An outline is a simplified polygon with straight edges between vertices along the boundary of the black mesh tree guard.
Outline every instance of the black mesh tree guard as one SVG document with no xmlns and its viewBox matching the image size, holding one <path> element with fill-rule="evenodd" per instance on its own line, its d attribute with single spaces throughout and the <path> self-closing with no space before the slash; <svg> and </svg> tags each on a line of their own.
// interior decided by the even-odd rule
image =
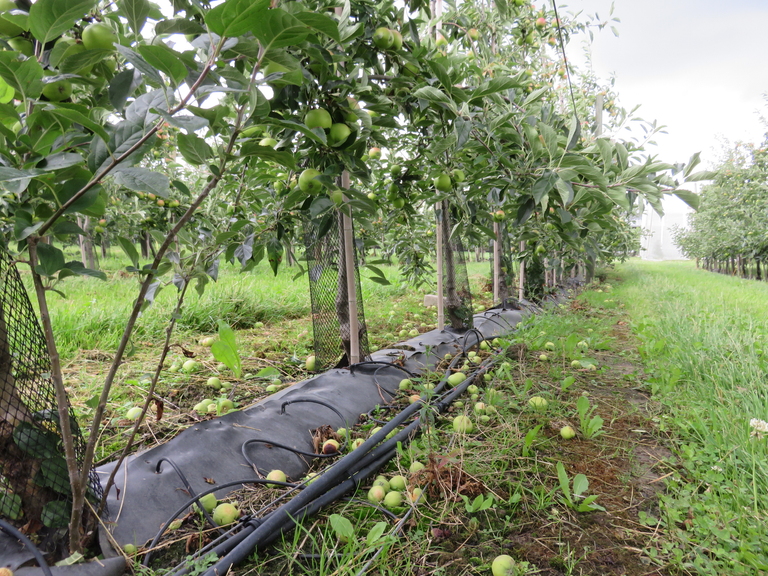
<svg viewBox="0 0 768 576">
<path fill-rule="evenodd" d="M 517 288 L 516 275 L 514 269 L 514 265 L 515 259 L 512 252 L 511 245 L 511 241 L 506 222 L 498 222 L 500 243 L 501 247 L 500 252 L 499 300 L 493 303 L 496 305 L 503 304 L 508 298 L 516 298 L 517 294 Z M 494 258 L 490 258 L 490 274 L 492 280 L 494 276 Z"/>
<path fill-rule="evenodd" d="M 458 232 L 453 233 L 451 211 L 447 200 L 443 200 L 437 217 L 442 229 L 443 245 L 443 275 L 442 279 L 444 290 L 446 325 L 457 331 L 467 330 L 473 327 L 473 313 L 470 288 L 466 265 L 467 255 L 465 251 Z"/>
<path fill-rule="evenodd" d="M 18 526 L 26 525 L 28 531 L 35 532 L 43 527 L 56 531 L 60 541 L 70 520 L 72 496 L 60 428 L 54 383 L 51 377 L 51 365 L 44 336 L 18 272 L 5 248 L 0 244 L 0 518 Z M 85 454 L 85 445 L 73 412 L 69 407 L 70 422 L 74 439 L 75 454 L 80 468 Z M 101 498 L 101 486 L 93 470 L 90 475 L 88 496 L 94 503 Z"/>
<path fill-rule="evenodd" d="M 344 233 L 341 212 L 331 211 L 318 221 L 305 221 L 304 229 L 305 256 L 308 270 L 313 324 L 314 353 L 317 371 L 333 366 L 344 366 L 349 364 L 350 334 L 347 282 L 344 254 Z M 357 301 L 360 359 L 369 357 L 369 346 L 362 299 L 358 261 L 357 246 L 353 239 L 354 249 L 354 267 Z"/>
</svg>

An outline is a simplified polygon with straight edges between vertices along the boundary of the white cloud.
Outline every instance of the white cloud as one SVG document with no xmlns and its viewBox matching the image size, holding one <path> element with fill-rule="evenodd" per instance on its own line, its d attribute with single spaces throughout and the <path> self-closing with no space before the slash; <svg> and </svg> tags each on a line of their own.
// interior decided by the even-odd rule
<svg viewBox="0 0 768 576">
<path fill-rule="evenodd" d="M 617 26 L 620 35 L 617 39 L 608 29 L 596 34 L 592 50 L 594 71 L 605 80 L 614 72 L 620 103 L 628 110 L 641 103 L 638 115 L 647 120 L 655 120 L 668 127 L 668 135 L 657 136 L 658 148 L 652 152 L 669 161 L 685 161 L 696 151 L 702 151 L 702 158 L 707 165 L 717 159 L 721 139 L 760 141 L 767 128 L 759 122 L 758 111 L 766 109 L 763 94 L 768 93 L 768 71 L 764 55 L 764 24 L 768 19 L 768 3 L 739 0 L 726 3 L 707 0 L 616 0 L 614 14 L 622 20 Z M 602 20 L 608 19 L 611 0 L 580 0 L 569 5 L 571 11 L 583 10 L 585 14 L 598 13 Z M 578 63 L 584 62 L 575 39 L 569 47 L 569 56 Z"/>
</svg>

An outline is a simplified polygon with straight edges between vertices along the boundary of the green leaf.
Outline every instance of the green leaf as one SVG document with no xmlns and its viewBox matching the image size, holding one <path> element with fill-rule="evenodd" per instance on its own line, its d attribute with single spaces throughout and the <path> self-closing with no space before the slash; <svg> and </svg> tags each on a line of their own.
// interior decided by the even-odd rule
<svg viewBox="0 0 768 576">
<path fill-rule="evenodd" d="M 167 195 L 170 184 L 168 177 L 164 174 L 139 167 L 124 167 L 120 166 L 113 171 L 115 182 L 132 190 L 152 193 L 165 198 Z"/>
<path fill-rule="evenodd" d="M 700 162 L 700 152 L 695 152 L 691 157 L 684 171 L 684 177 L 687 178 L 692 171 Z"/>
<path fill-rule="evenodd" d="M 583 494 L 588 490 L 589 486 L 589 482 L 587 478 L 584 474 L 577 474 L 573 480 L 573 496 L 577 497 Z"/>
<path fill-rule="evenodd" d="M 452 103 L 451 98 L 438 89 L 431 86 L 425 86 L 420 88 L 413 93 L 414 97 L 437 103 L 447 104 Z"/>
<path fill-rule="evenodd" d="M 104 60 L 114 52 L 110 50 L 85 50 L 69 56 L 59 62 L 58 68 L 60 73 L 65 74 L 75 74 L 87 67 L 92 66 Z"/>
<path fill-rule="evenodd" d="M 52 277 L 65 266 L 64 253 L 58 247 L 43 243 L 39 243 L 37 247 L 38 253 L 38 258 L 39 262 L 35 269 L 36 272 L 42 276 Z"/>
<path fill-rule="evenodd" d="M 12 520 L 18 520 L 22 515 L 22 499 L 17 495 L 9 492 L 0 493 L 0 517 L 10 518 Z"/>
<path fill-rule="evenodd" d="M 42 460 L 40 464 L 40 468 L 34 479 L 35 483 L 40 486 L 49 488 L 59 493 L 66 494 L 70 493 L 69 484 L 69 476 L 66 462 L 63 457 L 58 455 Z"/>
<path fill-rule="evenodd" d="M 15 239 L 20 241 L 25 239 L 39 229 L 45 222 L 41 221 L 33 223 L 32 214 L 21 209 L 17 209 L 14 215 L 14 229 Z"/>
<path fill-rule="evenodd" d="M 35 426 L 27 422 L 22 422 L 14 428 L 13 435 L 14 441 L 18 448 L 33 458 L 43 459 L 57 456 L 60 451 L 59 444 L 60 440 L 56 433 Z"/>
<path fill-rule="evenodd" d="M 285 151 L 279 151 L 267 146 L 261 146 L 254 142 L 247 142 L 242 147 L 240 152 L 242 156 L 255 156 L 270 161 L 276 162 L 291 169 L 295 169 L 295 159 L 292 153 Z"/>
<path fill-rule="evenodd" d="M 139 255 L 136 249 L 131 241 L 121 236 L 118 236 L 117 241 L 123 251 L 129 259 L 135 269 L 139 267 Z"/>
<path fill-rule="evenodd" d="M 458 150 L 462 148 L 470 138 L 473 125 L 472 120 L 465 120 L 459 117 L 454 122 L 454 128 L 457 141 L 456 148 Z"/>
<path fill-rule="evenodd" d="M 561 199 L 564 206 L 567 206 L 573 200 L 574 196 L 574 191 L 571 183 L 566 181 L 559 177 L 558 177 L 555 183 L 555 187 L 560 194 Z"/>
<path fill-rule="evenodd" d="M 498 92 L 520 87 L 521 85 L 517 80 L 511 77 L 498 77 L 484 83 L 471 93 L 470 98 L 470 102 Z"/>
<path fill-rule="evenodd" d="M 613 148 L 609 139 L 605 138 L 598 138 L 596 142 L 601 155 L 604 166 L 604 173 L 609 169 L 612 163 L 613 152 Z"/>
<path fill-rule="evenodd" d="M 547 86 L 545 86 L 532 92 L 523 102 L 522 107 L 524 108 L 533 103 L 539 100 L 544 97 L 544 95 L 551 89 Z"/>
<path fill-rule="evenodd" d="M 155 27 L 155 34 L 159 35 L 180 33 L 181 34 L 202 34 L 206 32 L 205 28 L 194 20 L 183 18 L 178 18 L 176 19 L 169 19 L 158 22 Z"/>
<path fill-rule="evenodd" d="M 192 133 L 188 134 L 179 134 L 177 138 L 179 150 L 183 156 L 190 164 L 197 165 L 206 165 L 213 156 L 213 151 L 204 139 L 198 137 Z"/>
<path fill-rule="evenodd" d="M 687 190 L 678 189 L 672 192 L 674 194 L 695 210 L 699 210 L 700 201 L 700 197 L 696 194 L 692 192 Z"/>
<path fill-rule="evenodd" d="M 69 276 L 75 276 L 92 277 L 104 281 L 108 278 L 104 272 L 87 268 L 80 261 L 72 261 L 65 264 L 65 266 L 60 272 L 58 278 L 60 280 Z"/>
<path fill-rule="evenodd" d="M 97 3 L 93 0 L 38 0 L 30 7 L 29 18 L 30 31 L 37 40 L 44 44 L 57 38 L 65 32 L 71 29 L 74 23 L 88 13 Z"/>
<path fill-rule="evenodd" d="M 366 541 L 369 546 L 373 545 L 379 541 L 383 535 L 387 528 L 387 524 L 384 522 L 377 522 L 374 526 L 367 534 Z"/>
<path fill-rule="evenodd" d="M 244 122 L 253 117 L 261 118 L 266 116 L 270 113 L 271 109 L 269 101 L 264 95 L 258 86 L 250 86 L 249 100 L 250 108 L 248 115 L 244 118 Z"/>
<path fill-rule="evenodd" d="M 44 525 L 49 528 L 65 528 L 69 522 L 71 511 L 71 504 L 67 501 L 51 501 L 44 506 L 41 515 L 41 520 Z"/>
<path fill-rule="evenodd" d="M 570 150 L 574 148 L 578 144 L 581 137 L 581 125 L 577 116 L 575 114 L 571 119 L 571 121 L 567 142 L 566 150 Z M 624 149 L 625 155 L 626 153 L 626 149 Z M 626 157 L 625 162 L 626 164 Z"/>
<path fill-rule="evenodd" d="M 215 341 L 211 348 L 211 352 L 216 360 L 223 363 L 232 370 L 236 378 L 240 378 L 240 359 L 235 349 L 234 350 L 228 345 L 220 341 Z"/>
<path fill-rule="evenodd" d="M 116 74 L 110 83 L 108 93 L 110 102 L 118 112 L 122 112 L 128 98 L 142 82 L 142 75 L 138 69 L 127 69 Z"/>
<path fill-rule="evenodd" d="M 70 205 L 64 214 L 80 213 L 84 213 L 89 210 L 98 208 L 97 204 L 99 200 L 102 189 L 101 185 L 95 185 Z M 54 190 L 55 197 L 59 206 L 63 206 L 67 202 L 87 184 L 87 181 L 83 179 L 73 179 L 64 183 L 59 190 Z"/>
<path fill-rule="evenodd" d="M 549 153 L 550 157 L 555 158 L 561 154 L 558 145 L 558 140 L 556 131 L 549 125 L 543 122 L 539 122 L 537 125 L 538 130 L 543 137 L 546 149 Z"/>
<path fill-rule="evenodd" d="M 150 65 L 141 55 L 126 47 L 116 44 L 115 46 L 117 51 L 129 62 L 149 80 L 153 80 L 155 84 L 162 84 L 162 79 L 156 68 Z"/>
<path fill-rule="evenodd" d="M 52 230 L 53 234 L 57 236 L 79 235 L 87 235 L 87 233 L 79 226 L 74 222 L 70 222 L 59 218 L 54 224 Z"/>
<path fill-rule="evenodd" d="M 584 419 L 589 409 L 590 404 L 588 398 L 584 396 L 580 396 L 577 402 L 577 409 L 581 419 Z"/>
<path fill-rule="evenodd" d="M 556 173 L 548 170 L 533 184 L 531 193 L 532 193 L 534 200 L 537 204 L 541 202 L 544 197 L 552 190 L 556 182 L 559 178 Z"/>
<path fill-rule="evenodd" d="M 282 260 L 283 246 L 276 237 L 272 237 L 266 242 L 267 257 L 274 274 L 277 275 L 278 268 Z"/>
<path fill-rule="evenodd" d="M 236 37 L 252 30 L 266 14 L 271 0 L 227 0 L 208 12 L 205 17 L 205 21 L 210 31 L 222 37 Z"/>
<path fill-rule="evenodd" d="M 558 462 L 556 466 L 557 473 L 560 486 L 565 498 L 569 505 L 573 506 L 573 501 L 571 495 L 569 480 L 567 474 L 565 470 L 562 462 Z"/>
<path fill-rule="evenodd" d="M 32 99 L 38 98 L 42 91 L 43 86 L 42 82 L 43 74 L 43 69 L 36 59 L 30 58 L 23 61 L 17 60 L 15 52 L 7 51 L 0 51 L 0 77 L 12 88 L 22 94 L 25 98 Z"/>
<path fill-rule="evenodd" d="M 273 378 L 278 377 L 282 374 L 275 368 L 270 366 L 262 369 L 256 375 L 257 378 Z"/>
<path fill-rule="evenodd" d="M 344 543 L 348 542 L 354 538 L 354 528 L 351 522 L 346 518 L 338 514 L 333 514 L 329 516 L 329 522 L 339 540 Z"/>
<path fill-rule="evenodd" d="M 121 12 L 127 19 L 130 27 L 133 31 L 135 35 L 139 35 L 145 24 L 150 12 L 150 3 L 146 0 L 121 0 L 118 4 Z"/>
<path fill-rule="evenodd" d="M 309 32 L 307 26 L 301 21 L 281 8 L 273 8 L 265 13 L 251 28 L 254 35 L 261 43 L 265 50 L 272 48 L 282 48 L 298 44 L 305 40 Z"/>
<path fill-rule="evenodd" d="M 0 182 L 7 182 L 16 181 L 33 178 L 33 177 L 42 173 L 42 171 L 34 170 L 35 171 L 27 170 L 19 170 L 12 168 L 0 167 Z"/>
<path fill-rule="evenodd" d="M 606 193 L 612 201 L 625 210 L 630 210 L 629 200 L 627 197 L 626 188 L 622 186 L 617 186 L 606 189 Z"/>
<path fill-rule="evenodd" d="M 686 182 L 696 182 L 701 181 L 712 180 L 718 175 L 717 171 L 702 171 L 690 174 L 686 177 Z"/>
<path fill-rule="evenodd" d="M 447 93 L 451 95 L 453 87 L 450 76 L 444 67 L 438 62 L 430 59 L 427 63 L 432 72 L 438 80 L 440 84 Z"/>
<path fill-rule="evenodd" d="M 103 126 L 95 122 L 77 110 L 66 107 L 68 105 L 58 104 L 54 108 L 50 108 L 48 112 L 56 116 L 58 116 L 79 124 L 95 133 L 105 142 L 109 142 L 109 136 Z"/>
<path fill-rule="evenodd" d="M 163 44 L 162 46 L 154 45 L 143 45 L 139 46 L 139 52 L 146 62 L 164 73 L 171 78 L 173 82 L 177 85 L 187 77 L 188 73 L 187 68 L 175 52 Z"/>
<path fill-rule="evenodd" d="M 307 26 L 330 37 L 338 43 L 341 43 L 339 32 L 338 23 L 327 15 L 321 13 L 311 12 L 300 12 L 293 15 L 299 20 Z"/>
</svg>

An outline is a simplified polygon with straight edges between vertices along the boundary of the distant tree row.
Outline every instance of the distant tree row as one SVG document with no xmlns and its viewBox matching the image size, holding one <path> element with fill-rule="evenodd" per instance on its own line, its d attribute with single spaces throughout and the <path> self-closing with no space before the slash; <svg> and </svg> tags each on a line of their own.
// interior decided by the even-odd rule
<svg viewBox="0 0 768 576">
<path fill-rule="evenodd" d="M 674 241 L 687 257 L 696 259 L 697 264 L 709 270 L 758 279 L 766 279 L 765 265 L 768 254 L 768 137 L 759 145 L 739 143 L 730 149 L 722 162 L 712 183 L 704 187 L 701 193 L 699 210 L 689 216 L 689 228 L 675 230 Z"/>
</svg>

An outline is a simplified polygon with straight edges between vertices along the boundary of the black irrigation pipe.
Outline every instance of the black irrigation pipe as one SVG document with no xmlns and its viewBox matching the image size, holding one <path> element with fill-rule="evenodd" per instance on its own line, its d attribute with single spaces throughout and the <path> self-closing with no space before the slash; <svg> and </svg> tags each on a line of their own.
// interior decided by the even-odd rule
<svg viewBox="0 0 768 576">
<path fill-rule="evenodd" d="M 167 521 L 149 547 L 153 549 L 172 521 L 196 502 L 205 513 L 199 502 L 200 497 L 227 487 L 249 483 L 282 485 L 293 488 L 263 508 L 261 512 L 272 506 L 298 488 L 304 488 L 303 492 L 265 518 L 247 517 L 196 553 L 193 557 L 198 557 L 210 548 L 218 556 L 232 552 L 231 556 L 223 558 L 205 574 L 213 576 L 227 563 L 226 569 L 242 560 L 253 548 L 266 546 L 284 532 L 287 527 L 295 527 L 298 523 L 290 513 L 294 509 L 299 522 L 315 513 L 323 507 L 339 499 L 374 473 L 395 456 L 398 443 L 408 441 L 417 433 L 421 425 L 418 418 L 388 440 L 386 436 L 402 424 L 424 404 L 435 400 L 434 395 L 443 389 L 451 372 L 466 353 L 467 347 L 462 345 L 462 354 L 455 357 L 446 370 L 444 377 L 435 389 L 401 412 L 356 450 L 324 470 L 312 483 L 317 485 L 312 490 L 309 485 L 286 483 L 257 478 L 228 483 L 214 487 L 192 498 Z M 446 398 L 454 398 L 463 393 L 473 380 L 473 376 L 485 370 L 482 364 L 455 388 L 441 395 L 435 405 L 441 413 L 450 403 Z M 401 366 L 383 362 L 368 361 L 354 365 L 351 369 L 361 364 L 381 364 L 374 374 L 385 367 L 392 367 L 400 370 L 417 379 L 417 376 Z M 298 399 L 282 404 L 281 413 L 285 413 L 285 406 L 295 402 L 309 401 L 321 404 L 336 412 L 344 423 L 348 424 L 345 418 L 333 407 L 323 402 L 312 399 Z M 185 477 L 172 461 L 165 459 L 175 469 L 188 489 L 193 493 Z M 313 457 L 336 456 L 302 452 L 285 446 L 287 450 Z M 174 576 L 180 576 L 189 572 L 186 566 L 174 572 Z M 475 346 L 485 339 L 479 331 L 472 329 L 480 337 L 471 347 Z M 145 556 L 143 564 L 147 566 L 151 556 L 151 550 Z M 242 448 L 244 454 L 247 443 L 265 440 L 254 440 L 245 441 Z M 333 482 L 341 479 L 346 473 L 348 477 L 333 486 Z M 242 528 L 237 534 L 230 536 L 237 528 Z M 274 442 L 267 442 L 274 446 L 284 447 Z M 326 486 L 331 486 L 330 490 L 321 490 Z"/>
<path fill-rule="evenodd" d="M 261 475 L 255 463 L 247 456 L 247 448 L 250 444 L 257 443 L 262 443 L 274 447 L 290 451 L 298 455 L 323 459 L 335 457 L 342 453 L 348 442 L 346 438 L 342 444 L 336 452 L 330 454 L 326 454 L 304 451 L 294 448 L 270 440 L 258 439 L 256 438 L 248 440 L 241 445 L 241 452 L 245 460 L 253 469 L 257 475 Z M 327 407 L 338 415 L 343 424 L 348 427 L 348 421 L 344 417 L 336 408 L 325 402 L 320 400 L 307 398 L 299 398 L 284 402 L 281 406 L 281 410 L 280 415 L 285 414 L 285 407 L 290 404 L 303 402 L 316 403 Z"/>
<path fill-rule="evenodd" d="M 258 543 L 259 547 L 267 546 L 272 542 L 291 524 L 296 525 L 326 506 L 337 500 L 347 492 L 355 488 L 363 481 L 372 475 L 396 455 L 398 443 L 403 443 L 416 435 L 421 424 L 419 418 L 394 436 L 370 452 L 366 456 L 358 465 L 361 469 L 344 481 L 306 506 L 296 515 L 296 519 L 288 518 L 271 534 L 267 535 L 264 540 Z M 447 393 L 447 396 L 457 397 L 465 392 L 477 374 L 485 371 L 486 366 L 482 365 L 454 389 Z M 436 405 L 440 412 L 449 406 L 450 402 L 443 401 Z"/>
<path fill-rule="evenodd" d="M 386 436 L 407 420 L 423 406 L 425 398 L 407 407 L 358 448 L 338 462 L 320 478 L 315 480 L 290 501 L 266 517 L 256 529 L 234 546 L 229 554 L 219 560 L 205 572 L 203 576 L 215 576 L 226 573 L 234 565 L 239 563 L 249 555 L 254 548 L 265 546 L 280 536 L 287 525 L 295 525 L 304 518 L 313 514 L 326 505 L 337 500 L 383 466 L 396 454 L 397 443 L 409 438 L 418 430 L 420 423 L 419 418 L 387 441 Z M 451 371 L 464 354 L 455 357 L 446 371 L 445 376 L 432 393 L 440 393 L 445 386 Z M 473 378 L 469 376 L 454 391 L 455 395 L 461 394 L 472 382 Z M 473 374 L 480 372 L 485 367 L 481 366 Z"/>
<path fill-rule="evenodd" d="M 199 500 L 199 497 L 194 490 L 183 473 L 172 459 L 165 457 L 159 459 L 155 469 L 155 474 L 159 474 L 162 466 L 163 462 L 167 462 L 175 471 L 181 480 L 189 496 L 192 497 L 192 501 L 197 504 L 207 520 L 223 535 L 225 531 L 219 527 L 202 505 Z"/>
<path fill-rule="evenodd" d="M 273 533 L 260 543 L 261 547 L 268 545 L 284 531 L 285 527 L 291 524 L 296 525 L 356 487 L 379 469 L 395 455 L 398 442 L 402 442 L 412 436 L 420 426 L 419 418 L 394 436 L 364 455 L 358 465 L 362 468 L 356 472 L 352 472 L 348 478 L 334 488 L 300 510 L 295 518 L 287 517 Z M 211 551 L 219 557 L 233 549 L 263 523 L 263 519 L 250 517 L 245 519 L 233 528 L 196 553 L 193 559 L 206 553 L 209 548 L 214 547 Z M 154 548 L 172 521 L 186 510 L 202 496 L 229 487 L 248 483 L 267 484 L 277 484 L 294 488 L 300 485 L 262 479 L 249 479 L 223 484 L 205 491 L 185 504 L 169 519 L 150 545 L 150 549 Z M 454 389 L 447 392 L 438 400 L 436 407 L 442 412 L 454 398 L 464 393 L 474 378 L 469 376 Z M 241 531 L 220 544 L 216 544 L 239 527 L 243 527 Z M 181 576 L 189 571 L 185 566 L 174 572 L 172 576 Z M 152 550 L 146 554 L 142 565 L 148 566 Z M 472 374 L 478 374 L 484 371 L 485 366 L 481 365 Z M 376 506 L 372 507 L 394 517 L 391 512 Z M 272 506 L 286 494 L 267 505 Z"/>
<path fill-rule="evenodd" d="M 363 361 L 352 365 L 348 367 L 350 373 L 354 373 L 354 370 L 358 367 L 369 365 L 379 365 L 382 367 L 378 369 L 387 367 L 394 368 L 406 373 L 409 377 L 418 379 L 419 375 L 397 364 L 381 361 L 367 360 L 369 361 Z"/>
<path fill-rule="evenodd" d="M 0 518 L 0 529 L 20 541 L 29 548 L 35 559 L 38 563 L 45 576 L 52 576 L 51 570 L 40 551 L 32 542 L 29 538 L 10 524 Z"/>
<path fill-rule="evenodd" d="M 193 504 L 197 503 L 200 510 L 204 510 L 203 506 L 199 503 L 199 498 L 225 488 L 252 483 L 260 484 L 273 483 L 294 486 L 293 484 L 281 483 L 264 479 L 257 478 L 253 479 L 247 479 L 229 482 L 215 486 L 202 492 L 195 497 L 191 498 L 172 514 L 167 521 L 163 523 L 162 528 L 158 532 L 150 544 L 148 550 L 141 565 L 148 566 L 152 551 L 174 520 L 188 509 Z M 229 532 L 233 531 L 230 528 Z"/>
</svg>

